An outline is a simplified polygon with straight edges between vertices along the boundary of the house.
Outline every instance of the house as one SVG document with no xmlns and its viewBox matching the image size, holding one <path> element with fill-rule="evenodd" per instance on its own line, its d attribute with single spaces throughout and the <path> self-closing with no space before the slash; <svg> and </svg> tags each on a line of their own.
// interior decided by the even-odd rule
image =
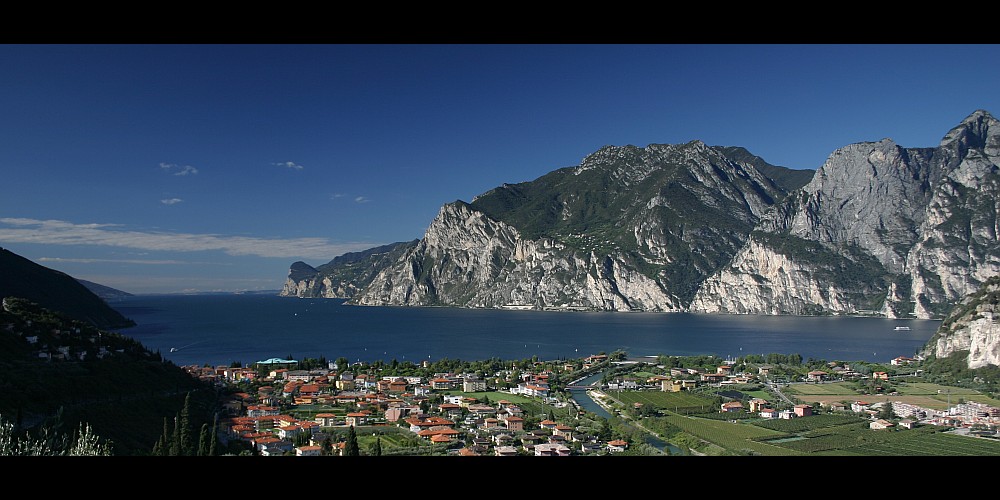
<svg viewBox="0 0 1000 500">
<path fill-rule="evenodd" d="M 717 374 L 728 375 L 732 373 L 732 366 L 728 365 L 722 365 L 717 367 L 716 372 Z"/>
<path fill-rule="evenodd" d="M 518 452 L 517 448 L 513 446 L 497 446 L 494 450 L 495 456 L 517 456 Z"/>
<path fill-rule="evenodd" d="M 845 411 L 849 408 L 846 404 L 839 402 L 832 402 L 828 404 L 831 411 Z"/>
<path fill-rule="evenodd" d="M 292 439 L 303 431 L 299 425 L 289 425 L 287 426 L 283 426 L 278 428 L 278 437 L 284 439 Z"/>
<path fill-rule="evenodd" d="M 773 419 L 778 418 L 779 411 L 773 408 L 761 408 L 759 411 L 760 418 L 764 418 Z"/>
<path fill-rule="evenodd" d="M 430 380 L 430 385 L 432 389 L 437 390 L 447 390 L 452 388 L 452 383 L 450 379 L 442 377 L 438 377 Z"/>
<path fill-rule="evenodd" d="M 873 379 L 880 380 L 888 380 L 888 374 L 885 372 L 881 371 L 877 371 L 872 373 Z"/>
<path fill-rule="evenodd" d="M 725 380 L 726 376 L 716 373 L 715 374 L 709 373 L 704 373 L 700 375 L 700 380 L 707 383 L 720 383 Z"/>
<path fill-rule="evenodd" d="M 825 380 L 828 374 L 824 371 L 818 370 L 815 370 L 808 372 L 807 376 L 808 380 L 815 381 L 821 381 Z"/>
<path fill-rule="evenodd" d="M 438 410 L 442 413 L 447 415 L 449 418 L 453 418 L 457 416 L 462 414 L 462 407 L 460 404 L 452 403 L 443 403 L 438 406 Z"/>
<path fill-rule="evenodd" d="M 553 436 L 560 436 L 568 440 L 573 440 L 575 430 L 574 428 L 564 424 L 557 424 L 553 429 Z"/>
<path fill-rule="evenodd" d="M 898 425 L 901 427 L 907 429 L 912 429 L 917 426 L 917 422 L 913 420 L 909 419 L 904 419 L 900 421 L 899 420 Z"/>
<path fill-rule="evenodd" d="M 534 451 L 534 456 L 569 456 L 571 452 L 570 448 L 562 444 L 556 443 L 541 443 L 535 445 L 533 449 Z"/>
<path fill-rule="evenodd" d="M 358 426 L 366 424 L 369 413 L 365 412 L 352 412 L 347 414 L 345 420 L 346 425 L 351 426 Z"/>
<path fill-rule="evenodd" d="M 627 442 L 623 440 L 612 440 L 607 443 L 607 447 L 610 452 L 622 452 L 626 450 L 628 446 Z"/>
<path fill-rule="evenodd" d="M 523 430 L 524 420 L 523 418 L 515 416 L 508 416 L 503 419 L 505 423 L 507 429 L 513 431 L 519 431 Z"/>
<path fill-rule="evenodd" d="M 791 410 L 781 410 L 778 414 L 778 418 L 781 419 L 792 419 L 796 417 L 796 414 Z"/>
<path fill-rule="evenodd" d="M 691 380 L 667 380 L 661 382 L 661 391 L 666 392 L 679 392 L 682 390 L 688 389 L 688 390 L 697 386 L 697 381 Z"/>
<path fill-rule="evenodd" d="M 321 456 L 321 447 L 319 446 L 308 445 L 295 448 L 295 452 L 296 456 Z"/>
<path fill-rule="evenodd" d="M 795 415 L 799 417 L 810 416 L 812 415 L 812 409 L 813 409 L 811 405 L 804 404 L 794 405 L 793 410 Z"/>
<path fill-rule="evenodd" d="M 761 398 L 752 398 L 749 402 L 749 412 L 754 413 L 759 412 L 768 405 L 768 401 Z"/>
<path fill-rule="evenodd" d="M 851 410 L 856 413 L 861 413 L 867 411 L 871 407 L 870 403 L 862 401 L 856 401 L 851 404 Z"/>
<path fill-rule="evenodd" d="M 346 372 L 341 374 L 339 378 L 335 382 L 335 386 L 338 390 L 345 391 L 351 391 L 356 388 L 355 381 L 353 374 L 349 372 Z"/>
<path fill-rule="evenodd" d="M 485 380 L 479 379 L 467 378 L 463 380 L 462 388 L 463 392 L 483 392 L 487 390 L 487 384 Z"/>
<path fill-rule="evenodd" d="M 899 356 L 890 361 L 890 364 L 894 366 L 906 365 L 914 361 L 913 358 L 903 356 Z"/>
<path fill-rule="evenodd" d="M 873 421 L 869 425 L 870 429 L 877 430 L 884 430 L 895 426 L 893 423 L 883 419 L 878 419 Z"/>
<path fill-rule="evenodd" d="M 770 365 L 760 365 L 758 368 L 758 375 L 766 376 L 769 375 L 770 370 L 774 368 Z"/>
<path fill-rule="evenodd" d="M 733 401 L 731 402 L 726 402 L 721 405 L 721 410 L 723 413 L 732 412 L 741 412 L 745 409 L 742 403 L 738 401 Z"/>
<path fill-rule="evenodd" d="M 405 419 L 405 422 L 410 425 L 409 430 L 412 432 L 418 433 L 423 430 L 439 426 L 450 426 L 455 425 L 453 421 L 443 418 L 435 416 L 418 415 Z"/>
<path fill-rule="evenodd" d="M 387 387 L 388 392 L 396 393 L 400 393 L 405 392 L 408 384 L 406 379 L 400 377 L 390 381 Z"/>
</svg>

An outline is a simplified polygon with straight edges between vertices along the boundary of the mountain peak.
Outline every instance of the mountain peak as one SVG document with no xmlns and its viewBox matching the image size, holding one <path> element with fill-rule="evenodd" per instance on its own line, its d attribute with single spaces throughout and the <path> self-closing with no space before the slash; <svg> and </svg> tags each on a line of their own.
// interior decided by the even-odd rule
<svg viewBox="0 0 1000 500">
<path fill-rule="evenodd" d="M 971 149 L 991 149 L 996 150 L 1000 149 L 1000 122 L 987 111 L 981 109 L 973 112 L 958 125 L 953 128 L 945 135 L 940 144 L 942 146 L 956 144 L 961 147 Z"/>
</svg>

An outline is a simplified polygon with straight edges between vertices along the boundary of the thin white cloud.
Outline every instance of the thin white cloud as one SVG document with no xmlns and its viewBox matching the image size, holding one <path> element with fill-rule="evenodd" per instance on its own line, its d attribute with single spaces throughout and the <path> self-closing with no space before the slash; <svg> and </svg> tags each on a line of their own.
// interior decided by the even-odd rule
<svg viewBox="0 0 1000 500">
<path fill-rule="evenodd" d="M 353 200 L 357 203 L 366 203 L 371 201 L 371 200 L 363 196 L 358 196 Z"/>
<path fill-rule="evenodd" d="M 164 199 L 160 200 L 162 204 L 169 205 L 173 205 L 181 202 L 184 200 L 177 198 L 171 198 L 169 199 Z"/>
<path fill-rule="evenodd" d="M 192 166 L 188 165 L 181 166 L 181 165 L 165 163 L 160 163 L 159 165 L 161 169 L 176 176 L 185 176 L 190 174 L 193 175 L 198 173 L 198 169 Z"/>
<path fill-rule="evenodd" d="M 41 220 L 21 218 L 0 218 L 0 241 L 9 242 L 56 245 L 89 245 L 118 247 L 154 251 L 177 251 L 182 252 L 205 251 L 221 251 L 232 256 L 257 256 L 264 257 L 328 259 L 344 253 L 369 249 L 380 244 L 363 242 L 338 244 L 332 243 L 325 238 L 313 237 L 284 239 L 278 238 L 264 238 L 210 234 L 200 234 L 126 230 L 115 224 L 79 224 L 58 220 Z"/>
<path fill-rule="evenodd" d="M 293 162 L 289 161 L 285 162 L 273 163 L 273 165 L 286 167 L 287 168 L 297 170 L 302 170 L 304 167 Z"/>
<path fill-rule="evenodd" d="M 195 264 L 208 265 L 230 265 L 228 264 L 221 264 L 217 262 L 198 262 L 175 260 L 153 260 L 131 259 L 98 259 L 76 258 L 43 257 L 36 259 L 41 262 L 72 263 L 80 263 L 84 264 L 101 263 L 131 264 L 148 265 L 191 265 Z"/>
<path fill-rule="evenodd" d="M 331 199 L 336 199 L 341 198 L 345 196 L 345 194 L 341 193 L 335 193 L 331 195 Z"/>
</svg>

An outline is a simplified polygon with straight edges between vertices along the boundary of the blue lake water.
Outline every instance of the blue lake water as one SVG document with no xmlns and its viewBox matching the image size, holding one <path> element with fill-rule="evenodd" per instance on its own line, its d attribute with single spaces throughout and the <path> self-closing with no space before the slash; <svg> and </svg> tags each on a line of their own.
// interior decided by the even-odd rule
<svg viewBox="0 0 1000 500">
<path fill-rule="evenodd" d="M 227 365 L 233 362 L 247 364 L 275 357 L 346 359 L 353 361 L 414 361 L 448 359 L 475 360 L 492 358 L 523 359 L 535 356 L 543 360 L 574 358 L 622 349 L 632 356 L 715 354 L 722 357 L 772 353 L 799 354 L 805 358 L 848 361 L 887 361 L 898 356 L 913 356 L 935 332 L 941 322 L 929 320 L 893 320 L 876 318 L 731 315 L 684 313 L 570 312 L 495 310 L 425 307 L 368 307 L 343 305 L 343 299 L 302 299 L 255 294 L 221 294 L 217 295 L 143 295 L 112 302 L 113 307 L 137 322 L 139 326 L 120 331 L 179 365 Z M 896 326 L 910 326 L 910 331 L 895 331 Z"/>
</svg>

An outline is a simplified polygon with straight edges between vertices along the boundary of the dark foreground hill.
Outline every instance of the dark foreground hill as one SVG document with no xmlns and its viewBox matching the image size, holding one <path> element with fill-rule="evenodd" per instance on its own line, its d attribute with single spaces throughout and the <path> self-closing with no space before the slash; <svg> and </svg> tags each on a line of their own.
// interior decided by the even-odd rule
<svg viewBox="0 0 1000 500">
<path fill-rule="evenodd" d="M 66 274 L 35 263 L 6 249 L 0 248 L 0 297 L 21 297 L 52 310 L 60 312 L 71 318 L 86 322 L 98 328 L 124 328 L 135 326 L 134 322 L 112 308 L 101 298 L 76 279 Z"/>
<path fill-rule="evenodd" d="M 82 423 L 88 423 L 97 435 L 111 441 L 114 455 L 143 455 L 149 453 L 163 431 L 164 418 L 172 419 L 181 409 L 188 394 L 198 403 L 197 413 L 200 422 L 213 412 L 215 392 L 180 368 L 129 337 L 98 329 L 88 322 L 72 319 L 23 299 L 4 298 L 0 317 L 0 418 L 26 429 L 57 425 L 65 432 L 73 432 Z"/>
</svg>

